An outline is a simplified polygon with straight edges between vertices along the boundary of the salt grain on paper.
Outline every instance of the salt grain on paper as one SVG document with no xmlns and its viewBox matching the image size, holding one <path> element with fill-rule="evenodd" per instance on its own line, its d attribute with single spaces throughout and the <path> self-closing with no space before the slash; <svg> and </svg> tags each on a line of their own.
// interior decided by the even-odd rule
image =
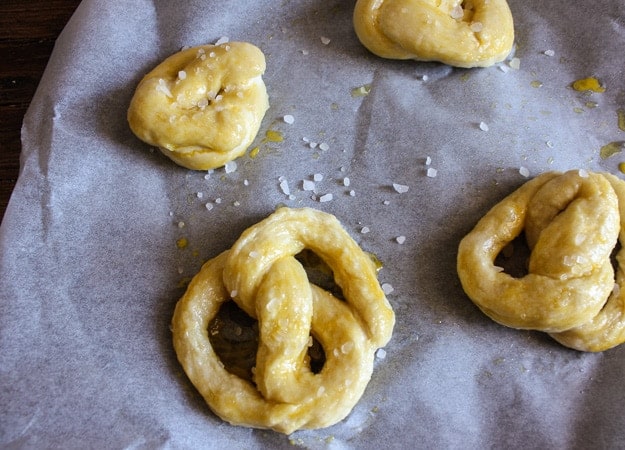
<svg viewBox="0 0 625 450">
<path fill-rule="evenodd" d="M 551 57 L 555 55 L 555 51 L 550 49 L 548 50 L 543 51 L 544 55 Z"/>
<path fill-rule="evenodd" d="M 393 187 L 396 192 L 400 193 L 404 193 L 408 191 L 409 189 L 410 188 L 406 185 L 399 184 L 397 183 L 393 183 Z"/>
<path fill-rule="evenodd" d="M 479 128 L 483 131 L 489 131 L 489 126 L 483 121 L 479 123 Z"/>
<path fill-rule="evenodd" d="M 314 191 L 315 187 L 315 183 L 313 181 L 307 180 L 303 180 L 302 183 L 302 189 L 305 191 Z"/>
<path fill-rule="evenodd" d="M 377 350 L 375 354 L 377 359 L 384 360 L 386 357 L 387 351 L 382 348 L 381 348 Z"/>
<path fill-rule="evenodd" d="M 403 245 L 406 239 L 406 237 L 402 235 L 403 236 L 399 236 L 395 239 L 397 243 L 401 245 L 402 243 Z"/>
<path fill-rule="evenodd" d="M 370 228 L 365 226 L 361 228 L 361 232 L 362 234 L 366 234 L 370 232 Z"/>
<path fill-rule="evenodd" d="M 516 57 L 515 57 L 511 59 L 509 63 L 510 68 L 514 69 L 515 70 L 519 70 L 520 68 L 520 59 Z"/>
<path fill-rule="evenodd" d="M 329 150 L 329 146 L 328 144 L 324 142 L 319 145 L 319 149 L 323 151 L 325 151 Z"/>
<path fill-rule="evenodd" d="M 227 174 L 230 173 L 235 172 L 237 168 L 237 163 L 234 161 L 230 161 L 226 163 L 224 167 Z"/>
<path fill-rule="evenodd" d="M 322 44 L 327 45 L 331 42 L 331 39 L 327 37 L 323 36 L 321 36 L 320 39 L 322 43 Z"/>
<path fill-rule="evenodd" d="M 393 292 L 394 292 L 394 290 L 393 286 L 389 283 L 383 283 L 381 286 L 383 291 L 385 295 L 387 295 Z"/>
<path fill-rule="evenodd" d="M 431 168 L 431 167 L 427 169 L 426 176 L 432 178 L 433 178 L 437 176 L 437 169 Z"/>
<path fill-rule="evenodd" d="M 323 178 L 323 174 L 319 173 L 317 173 L 313 175 L 313 180 L 316 181 L 322 181 L 324 177 Z"/>
<path fill-rule="evenodd" d="M 333 200 L 333 195 L 330 193 L 323 195 L 320 197 L 319 198 L 319 202 L 328 202 Z"/>
<path fill-rule="evenodd" d="M 216 41 L 214 45 L 220 45 L 229 42 L 229 38 L 225 36 L 223 36 Z"/>
<path fill-rule="evenodd" d="M 519 168 L 519 173 L 524 177 L 529 177 L 530 173 L 528 169 L 527 168 L 522 166 L 522 167 Z"/>
<path fill-rule="evenodd" d="M 290 115 L 286 115 L 283 117 L 283 121 L 288 124 L 293 124 L 294 122 L 294 116 Z"/>
</svg>

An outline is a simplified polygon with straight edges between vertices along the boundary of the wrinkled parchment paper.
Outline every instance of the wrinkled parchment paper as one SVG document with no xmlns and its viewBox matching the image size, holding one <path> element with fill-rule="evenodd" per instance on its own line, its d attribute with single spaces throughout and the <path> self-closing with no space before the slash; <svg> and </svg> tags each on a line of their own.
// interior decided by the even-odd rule
<svg viewBox="0 0 625 450">
<path fill-rule="evenodd" d="M 617 111 L 625 107 L 625 3 L 612 0 L 588 2 L 510 0 L 516 34 L 515 61 L 485 69 L 461 70 L 434 63 L 383 60 L 367 52 L 354 36 L 351 19 L 354 2 L 333 0 L 237 1 L 84 0 L 61 35 L 24 123 L 22 172 L 0 229 L 0 404 L 0 445 L 12 448 L 340 448 L 612 448 L 625 446 L 625 346 L 598 354 L 586 354 L 563 348 L 544 334 L 504 328 L 484 316 L 463 293 L 455 272 L 456 245 L 490 207 L 526 180 L 542 171 L 578 168 L 617 172 L 625 153 L 601 158 L 601 146 L 625 140 L 625 132 L 618 127 Z M 270 214 L 279 204 L 314 207 L 334 214 L 361 245 L 384 263 L 379 279 L 394 289 L 388 296 L 397 314 L 395 333 L 361 401 L 346 420 L 328 429 L 298 432 L 290 436 L 227 425 L 213 415 L 184 375 L 172 349 L 169 325 L 174 305 L 203 261 L 229 247 L 244 229 Z M 206 173 L 182 169 L 131 135 L 124 115 L 139 78 L 164 58 L 186 46 L 215 42 L 222 37 L 253 42 L 267 55 L 266 81 L 271 105 L 257 139 L 258 155 L 241 157 L 234 168 Z M 595 76 L 606 89 L 603 93 L 577 92 L 570 87 L 573 80 Z M 316 177 L 315 191 L 303 191 L 303 181 Z M 188 239 L 187 248 L 176 245 L 180 238 Z M 401 194 L 392 185 L 409 187 Z"/>
</svg>

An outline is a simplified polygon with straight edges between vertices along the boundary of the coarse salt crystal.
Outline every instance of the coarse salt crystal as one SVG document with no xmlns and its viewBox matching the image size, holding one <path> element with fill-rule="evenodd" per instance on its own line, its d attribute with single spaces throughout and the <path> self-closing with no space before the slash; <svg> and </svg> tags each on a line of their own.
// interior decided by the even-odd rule
<svg viewBox="0 0 625 450">
<path fill-rule="evenodd" d="M 470 27 L 473 32 L 478 32 L 482 31 L 483 27 L 483 24 L 480 22 L 472 22 L 470 26 Z"/>
<path fill-rule="evenodd" d="M 234 201 L 233 204 L 233 206 L 237 207 L 240 206 L 240 202 L 238 201 Z"/>
<path fill-rule="evenodd" d="M 522 166 L 522 167 L 519 168 L 519 173 L 524 177 L 529 177 L 530 173 L 528 168 L 527 170 L 527 168 Z"/>
<path fill-rule="evenodd" d="M 205 205 L 206 209 L 208 210 L 212 210 L 214 206 L 213 203 L 209 202 L 208 201 Z"/>
<path fill-rule="evenodd" d="M 156 90 L 165 94 L 165 95 L 170 98 L 174 98 L 171 92 L 164 79 L 160 78 L 157 85 Z"/>
<path fill-rule="evenodd" d="M 225 36 L 223 36 L 217 40 L 214 45 L 220 45 L 229 42 L 229 38 Z"/>
<path fill-rule="evenodd" d="M 366 234 L 370 232 L 370 228 L 365 226 L 361 228 L 361 232 L 362 234 Z"/>
<path fill-rule="evenodd" d="M 320 197 L 319 198 L 319 202 L 328 202 L 332 200 L 333 199 L 333 195 L 330 193 L 323 195 Z"/>
<path fill-rule="evenodd" d="M 230 293 L 230 297 L 233 298 L 235 298 L 237 296 L 238 292 L 237 290 L 232 290 Z"/>
<path fill-rule="evenodd" d="M 322 43 L 322 44 L 327 45 L 331 42 L 331 39 L 325 36 L 321 36 L 320 39 Z"/>
<path fill-rule="evenodd" d="M 431 157 L 430 156 L 426 156 L 425 163 L 425 165 L 430 165 L 432 161 Z"/>
<path fill-rule="evenodd" d="M 502 64 L 501 63 L 498 67 L 501 71 L 505 73 L 509 72 L 510 68 L 506 65 Z"/>
<path fill-rule="evenodd" d="M 515 57 L 511 59 L 509 63 L 510 68 L 517 70 L 521 69 L 520 68 L 520 59 L 516 57 Z"/>
<path fill-rule="evenodd" d="M 544 55 L 549 56 L 551 57 L 555 55 L 555 51 L 550 49 L 548 50 L 543 51 Z"/>
<path fill-rule="evenodd" d="M 433 178 L 437 176 L 437 169 L 431 168 L 431 167 L 427 169 L 427 171 L 426 176 L 432 178 Z"/>
<path fill-rule="evenodd" d="M 461 5 L 457 5 L 451 10 L 450 15 L 453 19 L 461 19 L 464 15 L 464 11 Z"/>
<path fill-rule="evenodd" d="M 377 359 L 384 360 L 386 357 L 387 352 L 382 348 L 381 348 L 377 350 L 375 354 Z"/>
<path fill-rule="evenodd" d="M 381 286 L 382 289 L 385 295 L 387 295 L 393 292 L 394 292 L 394 290 L 393 286 L 389 283 L 383 283 Z"/>
<path fill-rule="evenodd" d="M 290 195 L 290 191 L 287 180 L 285 179 L 284 179 L 279 183 L 280 188 L 285 195 Z"/>
<path fill-rule="evenodd" d="M 588 172 L 584 169 L 579 169 L 578 173 L 581 178 L 588 178 L 589 176 Z"/>
<path fill-rule="evenodd" d="M 326 143 L 324 142 L 320 144 L 319 147 L 320 150 L 325 151 L 329 150 L 329 145 Z"/>
<path fill-rule="evenodd" d="M 249 186 L 249 181 L 248 179 L 244 179 L 243 183 L 245 187 L 246 186 Z"/>
<path fill-rule="evenodd" d="M 489 127 L 484 121 L 480 122 L 479 127 L 482 131 L 489 131 Z"/>
<path fill-rule="evenodd" d="M 185 226 L 185 222 L 181 221 L 179 221 L 177 225 L 179 229 L 180 228 L 183 228 Z"/>
<path fill-rule="evenodd" d="M 203 193 L 201 192 L 197 192 L 196 194 L 197 198 L 201 199 L 203 197 Z"/>
<path fill-rule="evenodd" d="M 230 161 L 225 164 L 225 172 L 227 173 L 231 173 L 237 170 L 237 163 L 234 161 Z"/>
<path fill-rule="evenodd" d="M 405 242 L 406 238 L 406 237 L 402 235 L 403 236 L 399 236 L 395 239 L 398 244 L 403 244 Z"/>
<path fill-rule="evenodd" d="M 313 175 L 313 180 L 316 181 L 322 181 L 324 177 L 323 174 L 319 173 L 317 173 Z"/>
<path fill-rule="evenodd" d="M 355 197 L 356 194 L 354 190 L 350 190 L 349 193 L 349 194 L 351 197 Z"/>
<path fill-rule="evenodd" d="M 313 181 L 309 180 L 303 180 L 302 183 L 302 187 L 304 191 L 313 191 L 315 188 L 315 184 Z"/>
<path fill-rule="evenodd" d="M 400 193 L 404 193 L 408 191 L 409 189 L 410 188 L 406 185 L 399 184 L 397 183 L 393 183 L 393 187 L 396 192 Z"/>
<path fill-rule="evenodd" d="M 388 200 L 384 200 L 383 202 L 383 206 L 384 205 L 386 206 L 390 204 L 390 201 Z"/>
<path fill-rule="evenodd" d="M 257 258 L 259 255 L 260 254 L 256 251 L 250 251 L 248 256 L 251 258 Z"/>
<path fill-rule="evenodd" d="M 294 122 L 294 116 L 290 115 L 286 115 L 283 117 L 283 121 L 288 124 L 293 124 Z"/>
<path fill-rule="evenodd" d="M 350 179 L 348 177 L 344 177 L 343 181 L 343 185 L 346 187 L 349 187 L 350 185 Z"/>
</svg>

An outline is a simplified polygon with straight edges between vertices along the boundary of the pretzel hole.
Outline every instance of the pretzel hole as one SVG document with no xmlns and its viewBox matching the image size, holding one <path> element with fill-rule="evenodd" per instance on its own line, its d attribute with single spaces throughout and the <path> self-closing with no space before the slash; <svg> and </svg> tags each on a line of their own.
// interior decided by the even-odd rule
<svg viewBox="0 0 625 450">
<path fill-rule="evenodd" d="M 523 232 L 502 249 L 495 259 L 495 266 L 500 268 L 509 275 L 515 278 L 522 278 L 528 274 L 528 269 L 530 253 L 529 247 L 526 241 L 524 233 Z"/>
<path fill-rule="evenodd" d="M 209 323 L 208 334 L 211 345 L 227 371 L 241 378 L 253 383 L 253 370 L 256 364 L 256 354 L 258 349 L 259 333 L 257 320 L 250 317 L 233 301 L 228 301 L 223 303 L 214 319 Z M 320 343 L 311 335 L 311 343 L 307 353 L 307 360 L 313 373 L 318 374 L 325 364 L 325 353 Z"/>
<path fill-rule="evenodd" d="M 298 253 L 295 257 L 302 265 L 306 272 L 310 282 L 331 293 L 340 300 L 345 300 L 341 287 L 335 282 L 332 269 L 315 253 L 309 249 L 305 249 Z"/>
</svg>

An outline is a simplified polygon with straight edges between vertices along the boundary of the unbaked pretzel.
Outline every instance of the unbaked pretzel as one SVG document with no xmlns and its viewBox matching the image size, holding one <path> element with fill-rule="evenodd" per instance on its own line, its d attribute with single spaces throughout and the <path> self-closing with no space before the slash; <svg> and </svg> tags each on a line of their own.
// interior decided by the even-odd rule
<svg viewBox="0 0 625 450">
<path fill-rule="evenodd" d="M 206 170 L 219 167 L 243 154 L 256 137 L 265 113 L 269 106 L 267 93 L 262 77 L 265 70 L 265 59 L 263 53 L 254 45 L 243 42 L 230 42 L 218 45 L 207 45 L 186 49 L 167 58 L 141 80 L 131 101 L 127 115 L 130 128 L 143 141 L 158 148 L 167 156 L 179 165 L 196 170 Z"/>
<path fill-rule="evenodd" d="M 345 418 L 362 395 L 372 373 L 375 350 L 390 341 L 394 322 L 394 314 L 376 278 L 376 269 L 370 257 L 366 255 L 332 215 L 311 209 L 281 208 L 264 220 L 246 230 L 230 250 L 207 262 L 193 279 L 176 307 L 172 323 L 174 346 L 179 360 L 192 382 L 216 414 L 232 424 L 271 429 L 287 434 L 299 429 L 327 427 Z M 217 313 L 221 304 L 231 299 L 259 323 L 259 343 L 253 384 L 228 372 L 212 348 L 207 332 L 208 324 Z M 294 256 L 305 248 L 313 251 L 333 270 L 335 282 L 341 287 L 345 302 L 308 281 L 306 272 Z M 312 335 L 324 348 L 326 362 L 319 373 L 313 373 L 307 363 L 307 352 Z"/>
<path fill-rule="evenodd" d="M 625 182 L 609 174 L 588 173 L 577 171 L 570 171 L 563 174 L 553 172 L 545 173 L 526 183 L 490 210 L 461 242 L 459 247 L 457 269 L 464 290 L 482 311 L 494 320 L 509 327 L 545 331 L 565 346 L 585 351 L 602 351 L 625 341 L 625 303 L 621 287 L 624 280 L 620 263 L 625 256 L 621 250 L 617 256 L 619 264 L 616 288 L 610 256 L 620 235 L 621 243 L 625 237 Z M 527 275 L 515 279 L 494 264 L 501 250 L 524 231 L 531 252 Z"/>
<path fill-rule="evenodd" d="M 393 59 L 413 59 L 423 61 L 437 61 L 460 67 L 485 67 L 504 60 L 511 51 L 514 39 L 513 19 L 506 0 L 358 0 L 355 6 L 353 17 L 355 31 L 362 44 L 373 53 L 381 57 Z"/>
</svg>

